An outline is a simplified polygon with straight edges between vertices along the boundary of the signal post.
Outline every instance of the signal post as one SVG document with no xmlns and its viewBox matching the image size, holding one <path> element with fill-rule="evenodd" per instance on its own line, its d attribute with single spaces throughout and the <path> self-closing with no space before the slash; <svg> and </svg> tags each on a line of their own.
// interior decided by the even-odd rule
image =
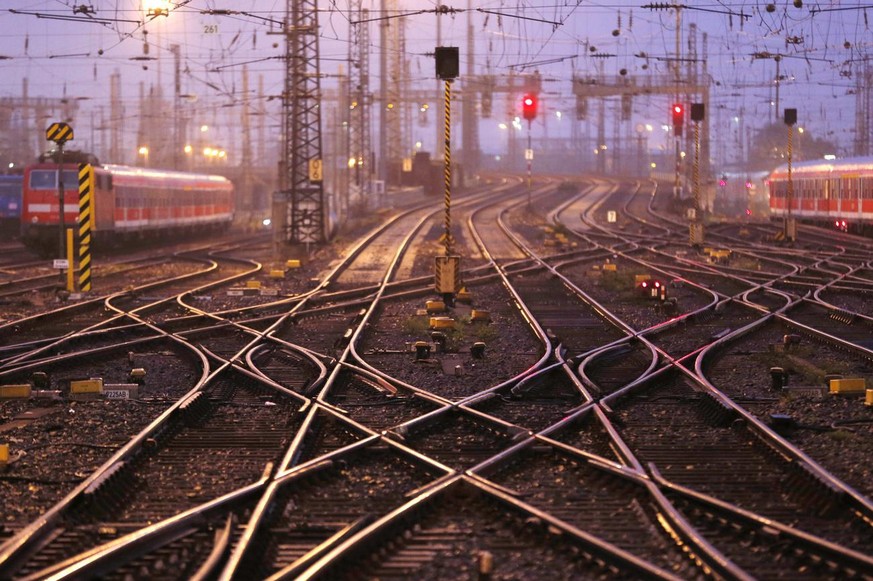
<svg viewBox="0 0 873 581">
<path fill-rule="evenodd" d="M 446 305 L 452 305 L 456 294 L 460 289 L 460 256 L 452 254 L 452 248 L 453 240 L 451 232 L 451 83 L 459 74 L 459 52 L 457 47 L 436 47 L 435 51 L 436 69 L 436 74 L 438 78 L 445 81 L 445 87 L 444 96 L 445 100 L 444 149 L 444 174 L 445 226 L 443 238 L 445 255 L 435 257 L 435 290 L 443 296 Z"/>
<path fill-rule="evenodd" d="M 704 119 L 705 115 L 705 108 L 703 103 L 694 103 L 691 107 L 691 119 L 694 123 L 694 150 L 693 183 L 694 206 L 691 210 L 692 215 L 689 230 L 689 241 L 692 246 L 699 246 L 703 244 L 704 240 L 704 230 L 703 213 L 700 194 L 700 173 L 699 169 L 700 155 L 700 126 Z"/>
</svg>

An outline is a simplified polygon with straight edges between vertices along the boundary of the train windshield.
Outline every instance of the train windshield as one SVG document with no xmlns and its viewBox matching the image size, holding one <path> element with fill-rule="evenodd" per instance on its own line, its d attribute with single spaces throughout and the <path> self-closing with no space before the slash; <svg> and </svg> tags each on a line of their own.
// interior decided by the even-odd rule
<svg viewBox="0 0 873 581">
<path fill-rule="evenodd" d="M 30 172 L 29 185 L 30 190 L 57 190 L 58 186 L 57 178 L 59 173 L 55 170 L 47 170 L 33 170 Z M 64 170 L 62 178 L 65 190 L 74 189 L 78 189 L 78 172 L 74 170 Z"/>
</svg>

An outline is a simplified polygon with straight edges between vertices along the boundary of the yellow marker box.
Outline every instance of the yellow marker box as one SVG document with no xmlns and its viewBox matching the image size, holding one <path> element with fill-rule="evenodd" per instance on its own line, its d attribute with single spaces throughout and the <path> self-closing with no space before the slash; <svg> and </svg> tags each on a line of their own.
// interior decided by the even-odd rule
<svg viewBox="0 0 873 581">
<path fill-rule="evenodd" d="M 430 300 L 426 302 L 426 309 L 428 313 L 441 313 L 446 311 L 446 306 L 444 301 L 438 300 Z"/>
<path fill-rule="evenodd" d="M 829 385 L 831 394 L 850 395 L 857 395 L 864 394 L 866 390 L 866 382 L 865 378 L 845 378 L 841 379 L 831 379 Z"/>
<path fill-rule="evenodd" d="M 70 392 L 73 394 L 102 393 L 103 389 L 103 378 L 93 378 L 88 380 L 74 380 L 70 382 Z"/>
<path fill-rule="evenodd" d="M 617 265 L 612 263 L 608 263 L 603 265 L 603 271 L 617 272 Z"/>
<path fill-rule="evenodd" d="M 285 271 L 281 269 L 271 269 L 269 275 L 271 279 L 284 279 L 285 277 Z"/>
<path fill-rule="evenodd" d="M 298 259 L 290 259 L 286 261 L 286 267 L 288 268 L 292 268 L 296 269 L 301 267 L 301 261 Z"/>
<path fill-rule="evenodd" d="M 455 324 L 455 320 L 450 317 L 430 317 L 430 327 L 433 329 L 450 329 L 454 328 Z"/>
<path fill-rule="evenodd" d="M 4 465 L 8 463 L 9 457 L 9 448 L 8 444 L 0 444 L 0 465 Z"/>
<path fill-rule="evenodd" d="M 32 389 L 29 384 L 12 384 L 0 386 L 0 399 L 26 399 L 30 397 Z"/>
<path fill-rule="evenodd" d="M 481 310 L 473 309 L 471 313 L 471 321 L 476 322 L 490 322 L 491 318 L 490 316 L 490 312 L 486 310 Z"/>
<path fill-rule="evenodd" d="M 472 293 L 464 287 L 456 294 L 456 300 L 460 302 L 468 303 L 472 301 Z"/>
<path fill-rule="evenodd" d="M 638 274 L 636 275 L 635 276 L 635 283 L 638 284 L 651 280 L 651 275 L 647 274 Z"/>
<path fill-rule="evenodd" d="M 246 284 L 246 288 L 253 289 L 260 289 L 261 285 L 260 281 L 253 280 L 251 281 L 247 281 Z"/>
<path fill-rule="evenodd" d="M 873 389 L 866 389 L 865 406 L 869 406 L 873 407 Z"/>
</svg>

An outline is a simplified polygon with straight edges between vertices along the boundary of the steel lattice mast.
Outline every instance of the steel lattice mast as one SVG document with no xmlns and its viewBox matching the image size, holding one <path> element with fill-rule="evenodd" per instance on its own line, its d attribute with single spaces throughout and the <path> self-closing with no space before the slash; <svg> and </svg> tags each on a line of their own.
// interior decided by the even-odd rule
<svg viewBox="0 0 873 581">
<path fill-rule="evenodd" d="M 349 125 L 348 129 L 349 141 L 349 169 L 351 173 L 349 184 L 349 193 L 348 200 L 361 203 L 365 205 L 369 203 L 369 188 L 372 175 L 372 157 L 370 149 L 370 129 L 371 101 L 369 83 L 369 53 L 370 49 L 369 28 L 369 11 L 361 8 L 362 0 L 353 0 L 350 14 L 359 21 L 351 26 L 352 40 L 349 46 Z"/>
<path fill-rule="evenodd" d="M 284 143 L 285 147 L 281 180 L 284 189 L 279 192 L 273 214 L 280 223 L 276 224 L 277 232 L 284 242 L 293 244 L 325 242 L 325 217 L 324 191 L 321 179 L 322 143 L 320 120 L 320 85 L 317 0 L 288 0 L 286 27 L 286 77 L 283 97 Z"/>
</svg>

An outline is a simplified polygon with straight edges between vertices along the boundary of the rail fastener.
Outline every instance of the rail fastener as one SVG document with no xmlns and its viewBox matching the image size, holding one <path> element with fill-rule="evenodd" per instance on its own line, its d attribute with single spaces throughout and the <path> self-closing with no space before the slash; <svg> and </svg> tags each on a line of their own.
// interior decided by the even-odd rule
<svg viewBox="0 0 873 581">
<path fill-rule="evenodd" d="M 32 389 L 29 384 L 11 384 L 0 386 L 0 399 L 27 399 L 31 397 Z"/>
<path fill-rule="evenodd" d="M 842 379 L 832 379 L 829 384 L 830 393 L 837 395 L 856 395 L 865 394 L 866 390 L 866 378 L 844 378 Z"/>
</svg>

